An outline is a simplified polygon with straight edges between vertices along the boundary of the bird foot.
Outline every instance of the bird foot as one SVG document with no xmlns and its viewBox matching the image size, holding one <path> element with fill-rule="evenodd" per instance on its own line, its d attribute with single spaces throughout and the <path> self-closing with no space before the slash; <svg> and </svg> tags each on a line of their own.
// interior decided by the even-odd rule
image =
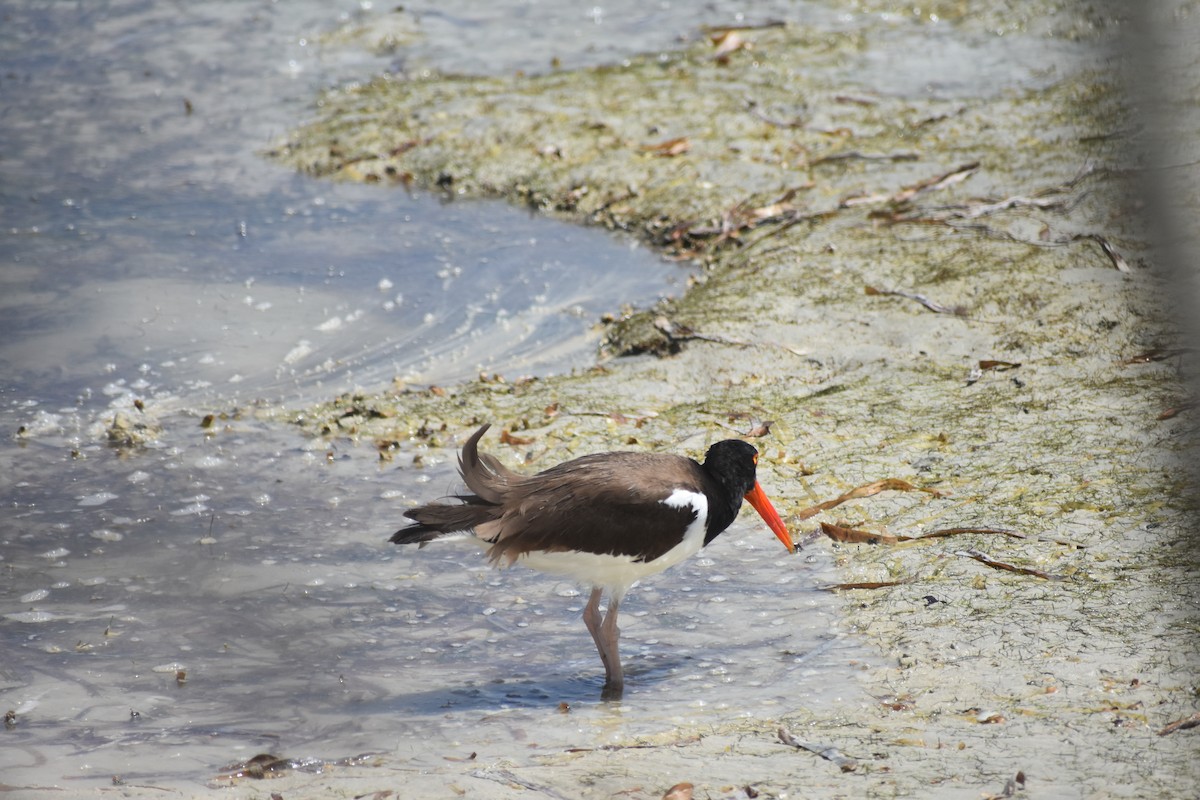
<svg viewBox="0 0 1200 800">
<path fill-rule="evenodd" d="M 601 692 L 601 700 L 607 702 L 619 701 L 622 699 L 624 686 L 623 683 L 612 683 L 606 681 Z"/>
</svg>

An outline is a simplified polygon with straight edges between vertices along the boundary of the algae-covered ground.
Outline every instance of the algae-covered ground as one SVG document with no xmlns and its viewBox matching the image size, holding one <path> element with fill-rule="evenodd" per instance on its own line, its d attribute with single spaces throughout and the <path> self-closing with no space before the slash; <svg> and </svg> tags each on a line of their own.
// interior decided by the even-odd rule
<svg viewBox="0 0 1200 800">
<path fill-rule="evenodd" d="M 663 795 L 662 775 L 688 773 L 697 797 L 981 797 L 1173 797 L 1194 793 L 1198 731 L 1170 724 L 1197 714 L 1197 579 L 1187 459 L 1196 425 L 1181 372 L 1191 359 L 1179 319 L 1188 304 L 1150 243 L 1142 200 L 1144 110 L 1131 102 L 1125 60 L 1114 48 L 1129 20 L 1064 3 L 1025 38 L 1076 39 L 1089 57 L 1053 69 L 1037 84 L 988 92 L 903 94 L 853 82 L 843 63 L 873 46 L 870 31 L 829 32 L 792 24 L 739 30 L 681 49 L 602 68 L 505 77 L 390 76 L 324 95 L 315 121 L 291 133 L 271 154 L 302 170 L 339 179 L 438 186 L 453 197 L 498 196 L 574 222 L 626 230 L 704 269 L 684 297 L 606 321 L 604 358 L 596 368 L 550 378 L 489 375 L 459 387 L 398 387 L 376 395 L 343 396 L 302 412 L 263 412 L 319 436 L 395 455 L 418 443 L 452 447 L 484 420 L 510 434 L 496 449 L 509 464 L 538 469 L 574 455 L 619 447 L 701 453 L 706 443 L 748 433 L 763 452 L 759 476 L 805 547 L 835 548 L 844 577 L 844 614 L 880 663 L 863 681 L 877 704 L 819 718 L 803 710 L 611 750 L 566 753 L 556 762 L 514 763 L 480 777 L 478 764 L 428 778 L 424 788 L 497 796 L 608 797 L 621 786 L 644 798 Z M 892 477 L 923 491 L 889 489 L 811 514 L 806 510 L 862 485 Z M 854 759 L 842 763 L 776 747 L 778 727 Z M 814 535 L 820 522 L 912 540 L 845 543 Z M 997 11 L 976 19 L 946 3 L 938 24 L 985 36 Z M 307 778 L 294 793 L 332 788 Z"/>
</svg>

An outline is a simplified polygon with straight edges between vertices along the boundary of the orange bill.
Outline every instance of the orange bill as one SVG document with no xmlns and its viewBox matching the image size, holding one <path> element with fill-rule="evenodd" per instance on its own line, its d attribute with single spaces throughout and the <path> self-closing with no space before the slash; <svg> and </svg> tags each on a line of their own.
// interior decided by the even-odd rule
<svg viewBox="0 0 1200 800">
<path fill-rule="evenodd" d="M 796 552 L 796 547 L 782 520 L 763 490 L 760 484 L 756 481 L 753 489 L 745 495 L 745 498 L 763 519 L 775 534 L 791 553 Z"/>
</svg>

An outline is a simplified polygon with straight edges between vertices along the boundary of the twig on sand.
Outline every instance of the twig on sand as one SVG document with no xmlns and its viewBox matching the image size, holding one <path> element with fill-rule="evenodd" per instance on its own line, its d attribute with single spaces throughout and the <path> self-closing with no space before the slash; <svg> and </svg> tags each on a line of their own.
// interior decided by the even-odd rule
<svg viewBox="0 0 1200 800">
<path fill-rule="evenodd" d="M 558 800 L 571 800 L 564 795 L 547 786 L 533 782 L 518 776 L 509 770 L 496 768 L 489 768 L 473 771 L 470 776 L 505 784 L 521 787 Z"/>
<path fill-rule="evenodd" d="M 943 313 L 963 317 L 967 316 L 968 310 L 963 305 L 948 306 L 938 303 L 921 294 L 898 290 L 880 289 L 867 285 L 864 292 L 869 295 L 895 296 L 916 301 L 927 309 L 936 313 Z"/>
<path fill-rule="evenodd" d="M 956 551 L 955 555 L 971 558 L 992 568 L 1036 577 L 1048 580 L 1064 580 L 1064 577 L 1033 568 L 1019 566 L 997 560 L 979 551 L 971 549 L 972 550 Z"/>
<path fill-rule="evenodd" d="M 779 738 L 784 744 L 809 751 L 835 764 L 844 772 L 854 772 L 858 766 L 858 760 L 843 754 L 834 747 L 812 743 L 797 739 L 787 728 L 781 726 L 777 732 Z"/>
<path fill-rule="evenodd" d="M 1158 736 L 1163 736 L 1168 735 L 1180 730 L 1184 730 L 1200 726 L 1200 712 L 1196 712 L 1190 716 L 1171 722 L 1158 731 Z"/>
</svg>

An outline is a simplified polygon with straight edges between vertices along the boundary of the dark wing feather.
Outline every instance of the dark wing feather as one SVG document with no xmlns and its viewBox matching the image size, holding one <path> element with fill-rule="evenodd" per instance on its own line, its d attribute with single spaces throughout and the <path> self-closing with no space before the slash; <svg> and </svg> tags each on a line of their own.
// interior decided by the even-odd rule
<svg viewBox="0 0 1200 800">
<path fill-rule="evenodd" d="M 533 551 L 578 551 L 633 556 L 652 561 L 675 545 L 696 516 L 692 509 L 669 506 L 662 502 L 676 487 L 703 493 L 701 467 L 693 460 L 671 455 L 635 453 L 609 453 L 581 457 L 510 485 L 501 517 L 476 526 L 476 535 L 493 545 L 488 554 L 493 561 L 513 562 L 523 553 Z"/>
</svg>

